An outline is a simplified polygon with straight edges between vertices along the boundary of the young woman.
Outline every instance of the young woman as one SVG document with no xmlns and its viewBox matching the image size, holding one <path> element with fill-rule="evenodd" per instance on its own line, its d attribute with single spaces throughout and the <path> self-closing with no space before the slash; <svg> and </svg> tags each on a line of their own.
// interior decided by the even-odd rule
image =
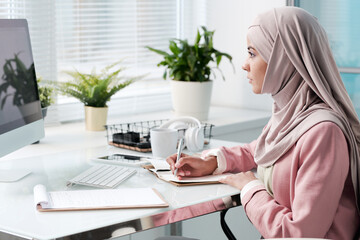
<svg viewBox="0 0 360 240">
<path fill-rule="evenodd" d="M 360 186 L 359 165 L 360 123 L 350 99 L 344 87 L 328 43 L 326 33 L 315 17 L 301 8 L 291 7 L 282 7 L 260 14 L 249 28 L 247 38 L 249 55 L 242 67 L 246 72 L 254 94 L 271 94 L 274 101 L 272 117 L 257 140 L 245 145 L 230 148 L 224 147 L 203 152 L 201 158 L 185 155 L 175 164 L 176 155 L 170 156 L 167 160 L 173 170 L 178 167 L 178 176 L 197 176 L 227 172 L 237 173 L 221 181 L 240 189 L 242 204 L 249 219 L 265 238 L 284 237 L 312 237 L 336 239 L 353 239 L 359 227 L 359 190 Z M 258 179 L 253 173 L 252 169 L 257 169 Z"/>
</svg>

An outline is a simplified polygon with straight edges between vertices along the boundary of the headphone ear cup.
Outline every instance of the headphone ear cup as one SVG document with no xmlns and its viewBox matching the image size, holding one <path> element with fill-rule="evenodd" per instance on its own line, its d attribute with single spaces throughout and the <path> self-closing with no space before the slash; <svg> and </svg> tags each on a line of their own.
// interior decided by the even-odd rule
<svg viewBox="0 0 360 240">
<path fill-rule="evenodd" d="M 204 133 L 202 128 L 196 128 L 195 142 L 198 149 L 198 151 L 203 150 L 204 146 Z"/>
<path fill-rule="evenodd" d="M 192 127 L 188 128 L 185 132 L 185 136 L 184 136 L 186 148 L 190 151 L 193 152 L 195 152 L 194 147 L 195 149 L 194 144 L 192 139 L 193 131 L 194 129 Z"/>
<path fill-rule="evenodd" d="M 190 152 L 196 152 L 202 150 L 204 145 L 204 135 L 200 128 L 195 127 L 191 127 L 185 131 L 185 140 L 186 146 Z"/>
</svg>

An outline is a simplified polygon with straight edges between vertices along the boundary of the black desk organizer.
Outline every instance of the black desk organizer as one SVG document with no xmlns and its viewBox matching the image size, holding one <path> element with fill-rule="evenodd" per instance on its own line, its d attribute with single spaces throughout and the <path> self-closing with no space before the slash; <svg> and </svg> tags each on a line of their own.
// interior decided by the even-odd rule
<svg viewBox="0 0 360 240">
<path fill-rule="evenodd" d="M 168 119 L 163 119 L 161 120 L 156 120 L 126 123 L 107 125 L 105 126 L 107 133 L 107 138 L 108 144 L 113 146 L 132 150 L 140 152 L 151 152 L 150 129 L 161 126 L 164 123 L 168 121 Z M 212 128 L 215 125 L 204 123 L 202 126 L 204 133 L 205 140 L 205 144 L 209 143 L 212 136 L 211 134 Z"/>
</svg>

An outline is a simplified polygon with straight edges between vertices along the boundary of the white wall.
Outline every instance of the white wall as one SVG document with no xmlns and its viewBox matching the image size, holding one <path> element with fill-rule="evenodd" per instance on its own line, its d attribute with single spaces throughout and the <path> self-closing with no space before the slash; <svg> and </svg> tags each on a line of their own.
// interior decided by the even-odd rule
<svg viewBox="0 0 360 240">
<path fill-rule="evenodd" d="M 214 82 L 214 86 L 212 98 L 212 105 L 225 106 L 271 110 L 272 100 L 269 95 L 256 95 L 252 92 L 251 87 L 246 78 L 246 72 L 240 68 L 247 54 L 247 49 L 246 38 L 247 28 L 258 14 L 275 7 L 285 6 L 285 0 L 254 0 L 250 1 L 232 0 L 209 0 L 209 6 L 207 20 L 209 29 L 216 31 L 214 35 L 214 46 L 220 51 L 227 52 L 233 57 L 233 61 L 235 68 L 235 74 L 227 59 L 222 60 L 220 66 L 226 79 L 224 82 L 218 73 Z"/>
</svg>

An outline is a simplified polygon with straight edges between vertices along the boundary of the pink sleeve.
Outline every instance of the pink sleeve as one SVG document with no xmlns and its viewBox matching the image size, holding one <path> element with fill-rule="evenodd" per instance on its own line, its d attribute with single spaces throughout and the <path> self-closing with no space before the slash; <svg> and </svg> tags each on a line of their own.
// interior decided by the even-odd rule
<svg viewBox="0 0 360 240">
<path fill-rule="evenodd" d="M 284 169 L 295 176 L 293 180 L 291 180 L 289 192 L 291 204 L 291 209 L 281 205 L 270 196 L 263 187 L 256 187 L 248 191 L 245 195 L 242 201 L 246 214 L 265 239 L 266 238 L 299 237 L 315 237 L 324 238 L 333 221 L 337 210 L 349 169 L 349 161 L 346 140 L 341 130 L 334 124 L 326 122 L 316 125 L 300 138 L 295 147 L 292 159 L 283 159 L 297 162 L 296 169 Z M 276 183 L 281 183 L 281 176 L 273 176 L 278 178 Z"/>
<path fill-rule="evenodd" d="M 226 168 L 225 172 L 233 172 L 235 173 L 248 171 L 252 169 L 257 167 L 256 163 L 254 161 L 254 152 L 256 144 L 256 141 L 251 142 L 251 143 L 240 146 L 236 146 L 228 148 L 229 147 L 221 147 L 220 149 L 226 160 Z"/>
</svg>

